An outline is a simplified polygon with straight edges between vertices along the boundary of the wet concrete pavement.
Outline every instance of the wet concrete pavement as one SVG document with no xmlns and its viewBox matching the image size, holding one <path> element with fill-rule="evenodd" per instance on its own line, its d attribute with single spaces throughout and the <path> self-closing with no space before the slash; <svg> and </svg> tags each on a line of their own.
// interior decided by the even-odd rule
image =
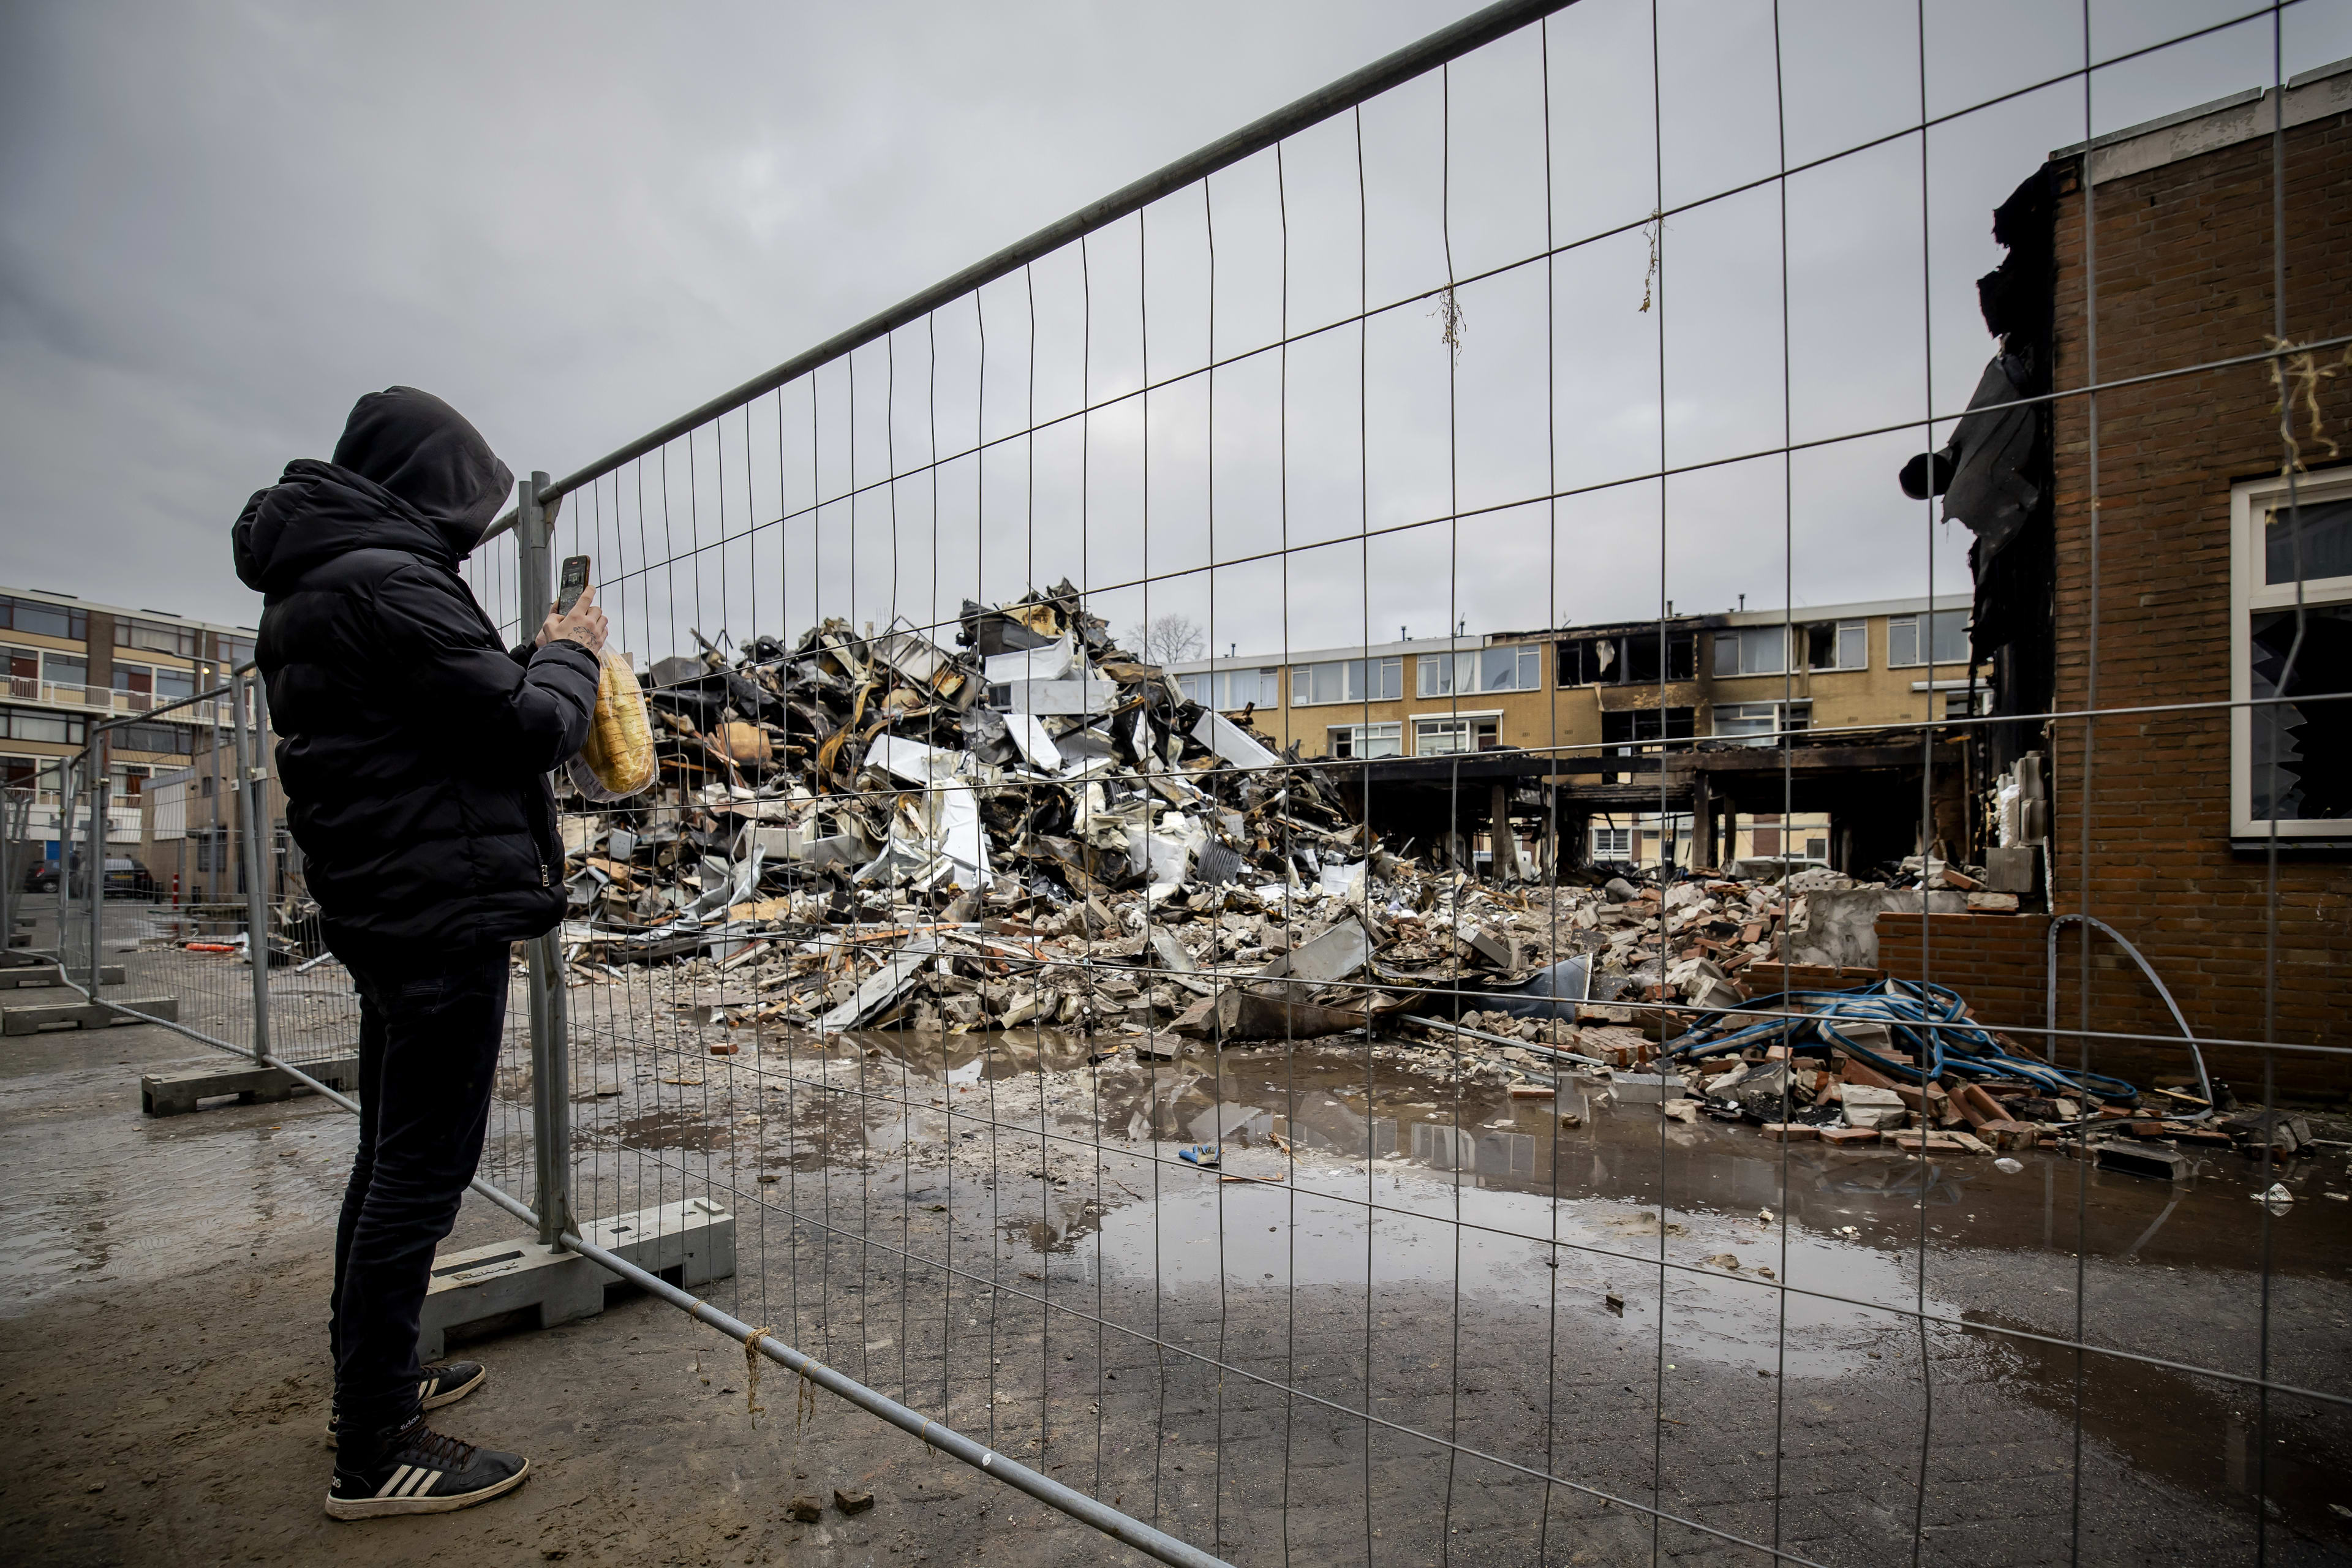
<svg viewBox="0 0 2352 1568">
<path fill-rule="evenodd" d="M 2200 1161 L 2193 1181 L 2160 1184 L 2033 1153 L 2011 1174 L 1981 1157 L 1945 1162 L 1766 1142 L 1752 1129 L 1675 1123 L 1570 1078 L 1549 1102 L 1452 1073 L 1444 1056 L 1399 1047 L 1273 1048 L 1089 1063 L 1086 1041 L 1053 1035 L 844 1037 L 825 1055 L 781 1038 L 641 1028 L 634 1019 L 583 1044 L 606 1091 L 579 1107 L 595 1179 L 616 1192 L 706 1184 L 764 1217 L 766 1259 L 738 1282 L 814 1352 L 1013 1446 L 1083 1438 L 1085 1473 L 1158 1500 L 1159 1518 L 1245 1561 L 1273 1560 L 1280 1529 L 1328 1518 L 1320 1561 L 1524 1549 L 1582 1504 L 1614 1529 L 1631 1502 L 1761 1540 L 1831 1562 L 1906 1561 L 1915 1520 L 1945 1561 L 2030 1562 L 2079 1560 L 2255 1561 L 2259 1490 L 2265 1560 L 2344 1561 L 2352 1529 L 2336 1482 L 2352 1451 L 2341 1406 L 2257 1393 L 2225 1380 L 2109 1354 L 2077 1357 L 2039 1335 L 2339 1394 L 2352 1363 L 2344 1290 L 2352 1239 L 2341 1149 L 2276 1171 L 2299 1201 L 2275 1217 L 2254 1201 L 2256 1168 L 2229 1153 Z M 1507 1463 L 1593 1486 L 1618 1504 L 1548 1489 Z M 1180 1157 L 1208 1143 L 1223 1156 L 1214 1173 Z M 1647 1556 L 1647 1523 L 1614 1548 Z M 696 1056 L 727 1037 L 739 1055 Z M 1670 1524 L 1661 1541 L 1707 1539 Z"/>
<path fill-rule="evenodd" d="M 144 1026 L 12 1038 L 0 1057 L 0 1524 L 8 1561 L 48 1564 L 343 1564 L 610 1563 L 854 1564 L 983 1561 L 1059 1565 L 1140 1560 L 828 1398 L 794 1431 L 791 1379 L 772 1374 L 756 1428 L 746 1415 L 741 1351 L 663 1304 L 615 1291 L 604 1315 L 551 1332 L 505 1332 L 461 1347 L 492 1369 L 483 1392 L 440 1415 L 443 1429 L 530 1453 L 534 1476 L 511 1498 L 454 1515 L 343 1526 L 320 1511 L 331 1460 L 320 1436 L 328 1396 L 324 1315 L 336 1209 L 355 1121 L 316 1098 L 149 1121 L 136 1110 L 139 1070 L 214 1059 L 179 1036 Z M 783 1511 L 796 1490 L 829 1498 L 834 1486 L 875 1492 L 872 1511 L 802 1525 Z M 516 1232 L 509 1216 L 469 1197 L 453 1245 L 488 1243 Z"/>
<path fill-rule="evenodd" d="M 2019 1170 L 1766 1142 L 1750 1129 L 1681 1125 L 1566 1079 L 1554 1100 L 1517 1099 L 1420 1050 L 1308 1047 L 1089 1063 L 1085 1042 L 1056 1037 L 860 1036 L 823 1055 L 774 1036 L 710 1057 L 716 1032 L 574 1005 L 581 1209 L 598 1215 L 709 1192 L 736 1206 L 742 1268 L 710 1298 L 881 1388 L 1235 1561 L 1320 1563 L 1757 1561 L 1757 1553 L 1628 1503 L 1826 1563 L 1908 1562 L 1915 1522 L 1932 1563 L 2352 1562 L 2352 1426 L 2339 1407 L 2108 1355 L 2077 1356 L 2032 1337 L 2076 1335 L 2101 1346 L 2341 1394 L 2352 1385 L 2352 1203 L 2342 1149 L 2279 1172 L 2298 1200 L 2273 1218 L 2235 1155 L 2203 1160 L 2193 1182 L 2160 1184 L 2034 1154 Z M 740 1352 L 667 1309 L 630 1298 L 585 1324 L 485 1342 L 495 1381 L 450 1426 L 530 1448 L 543 1468 L 511 1507 L 353 1531 L 318 1516 L 326 1253 L 352 1121 L 317 1100 L 142 1121 L 134 1072 L 200 1049 L 145 1027 L 15 1041 L 0 1072 L 0 1339 L 11 1427 L 0 1511 L 42 1561 L 418 1558 L 725 1561 L 1116 1560 L 1108 1545 L 828 1400 L 796 1438 L 792 1379 L 770 1368 L 757 1431 L 748 1424 Z M 782 1518 L 796 1469 L 878 1492 L 875 1513 L 804 1529 Z M 491 1166 L 515 1188 L 529 1169 L 527 1059 L 504 1074 Z M 511 1235 L 512 1221 L 470 1199 L 457 1244 Z"/>
</svg>

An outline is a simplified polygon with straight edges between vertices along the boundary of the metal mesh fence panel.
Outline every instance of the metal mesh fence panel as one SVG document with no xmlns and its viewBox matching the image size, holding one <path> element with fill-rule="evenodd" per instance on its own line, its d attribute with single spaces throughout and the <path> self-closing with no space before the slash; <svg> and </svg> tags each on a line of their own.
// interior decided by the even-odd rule
<svg viewBox="0 0 2352 1568">
<path fill-rule="evenodd" d="M 1759 9 L 1696 49 L 1693 17 L 1592 3 L 1501 7 L 1208 150 L 523 500 L 522 547 L 495 538 L 469 569 L 494 621 L 526 641 L 554 558 L 590 555 L 613 658 L 646 691 L 656 783 L 617 802 L 559 776 L 571 905 L 555 952 L 572 1212 L 585 1222 L 701 1197 L 735 1215 L 738 1269 L 709 1300 L 855 1381 L 1200 1550 L 1236 1562 L 1624 1561 L 1690 1550 L 1819 1563 L 2340 1553 L 2325 1479 L 2347 1444 L 2340 1152 L 2281 1096 L 2343 1092 L 2341 871 L 2322 770 L 2341 565 L 2319 453 L 2347 292 L 2325 237 L 2341 219 L 2342 72 L 2288 81 L 2285 8 L 2105 39 L 2090 22 L 1990 65 L 1912 16 L 1867 45 Z M 2265 73 L 2193 138 L 2097 106 L 2149 101 L 2139 70 L 2243 56 Z M 2178 311 L 2201 336 L 2130 301 L 2189 264 L 2218 188 L 2248 213 Z M 2197 552 L 2219 560 L 2173 625 L 2149 612 Z M 2189 635 L 2238 649 L 2180 679 L 2148 672 Z"/>
</svg>

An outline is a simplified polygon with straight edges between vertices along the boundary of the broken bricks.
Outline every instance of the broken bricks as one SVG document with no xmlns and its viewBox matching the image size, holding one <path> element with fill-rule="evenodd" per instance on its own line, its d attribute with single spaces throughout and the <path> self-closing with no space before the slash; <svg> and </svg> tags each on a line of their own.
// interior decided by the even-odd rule
<svg viewBox="0 0 2352 1568">
<path fill-rule="evenodd" d="M 562 931 L 573 984 L 598 984 L 626 965 L 653 966 L 672 1001 L 726 980 L 694 1015 L 698 1028 L 915 1028 L 962 1033 L 1044 1026 L 1084 1034 L 1094 1059 L 1126 1047 L 1160 1061 L 1231 1043 L 1385 1031 L 1399 1015 L 1430 1026 L 1412 1043 L 1536 1100 L 1565 1062 L 1613 1075 L 1612 1099 L 1646 1100 L 1852 1148 L 1916 1126 L 1923 1148 L 2031 1148 L 2080 1118 L 2132 1103 L 2081 1094 L 2062 1070 L 2007 1040 L 1939 1073 L 1917 1066 L 1916 997 L 1769 990 L 1809 923 L 1809 899 L 1853 889 L 1838 873 L 1510 885 L 1476 879 L 1439 846 L 1382 840 L 1346 795 L 1343 773 L 1278 747 L 1241 713 L 1207 709 L 1167 672 L 1126 651 L 1067 582 L 1004 605 L 965 605 L 952 649 L 900 623 L 880 632 L 827 619 L 791 643 L 769 637 L 656 661 L 646 681 L 660 784 L 645 796 L 563 818 L 570 911 Z M 1983 897 L 1971 871 L 1921 859 L 1904 877 Z M 2240 1136 L 2291 1150 L 2296 1132 L 2273 1121 Z M 2218 1136 L 2160 1122 L 2159 1144 Z"/>
</svg>

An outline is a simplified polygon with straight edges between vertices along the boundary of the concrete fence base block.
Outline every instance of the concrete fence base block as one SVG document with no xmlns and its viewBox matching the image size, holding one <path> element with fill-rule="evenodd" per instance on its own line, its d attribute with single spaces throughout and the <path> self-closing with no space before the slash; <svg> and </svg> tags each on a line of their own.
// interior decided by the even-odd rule
<svg viewBox="0 0 2352 1568">
<path fill-rule="evenodd" d="M 18 1036 L 68 1028 L 103 1028 L 117 1025 L 137 1024 L 156 1019 L 177 1021 L 177 999 L 170 997 L 119 998 L 101 1003 L 42 1003 L 0 1008 L 0 1036 Z"/>
<path fill-rule="evenodd" d="M 607 1273 L 583 1256 L 545 1247 L 533 1239 L 520 1239 L 436 1256 L 420 1320 L 418 1355 L 425 1361 L 438 1360 L 444 1352 L 447 1331 L 509 1313 L 535 1310 L 538 1327 L 545 1329 L 601 1313 Z"/>
<path fill-rule="evenodd" d="M 420 1321 L 419 1356 L 428 1362 L 443 1355 L 448 1331 L 511 1313 L 535 1310 L 538 1327 L 544 1329 L 602 1312 L 604 1289 L 621 1279 L 579 1254 L 549 1248 L 527 1237 L 436 1256 Z M 583 1238 L 685 1289 L 732 1276 L 736 1264 L 734 1215 L 710 1199 L 696 1198 L 591 1222 L 581 1228 Z"/>
<path fill-rule="evenodd" d="M 52 961 L 0 968 L 0 991 L 62 987 L 69 984 L 60 967 Z M 121 965 L 100 965 L 99 983 L 102 985 L 119 985 L 125 983 L 125 968 Z"/>
<path fill-rule="evenodd" d="M 241 1104 L 280 1101 L 314 1091 L 281 1068 L 261 1066 L 207 1065 L 142 1075 L 140 1088 L 142 1112 L 158 1117 L 194 1112 L 204 1100 L 233 1096 Z M 353 1057 L 301 1065 L 304 1072 L 330 1087 L 347 1093 L 355 1091 L 358 1085 L 358 1058 Z"/>
<path fill-rule="evenodd" d="M 735 1271 L 735 1222 L 731 1213 L 708 1198 L 696 1198 L 588 1223 L 580 1232 L 584 1240 L 618 1255 L 646 1270 L 686 1289 L 732 1276 Z"/>
</svg>

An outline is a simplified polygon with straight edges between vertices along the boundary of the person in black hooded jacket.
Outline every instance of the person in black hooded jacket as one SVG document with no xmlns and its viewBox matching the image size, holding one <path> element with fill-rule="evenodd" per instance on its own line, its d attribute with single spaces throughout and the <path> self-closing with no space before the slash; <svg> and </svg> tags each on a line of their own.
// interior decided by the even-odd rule
<svg viewBox="0 0 2352 1568">
<path fill-rule="evenodd" d="M 551 930 L 564 910 L 563 857 L 548 773 L 583 744 L 594 705 L 605 624 L 590 594 L 566 616 L 549 616 L 532 647 L 507 650 L 457 570 L 505 500 L 512 476 L 470 424 L 438 397 L 400 385 L 359 399 L 330 463 L 299 458 L 249 501 L 232 531 L 238 576 L 266 597 L 256 648 L 278 734 L 277 772 L 329 945 L 349 968 L 361 1000 L 361 1134 L 339 1224 L 331 1322 L 337 1458 L 326 1510 L 341 1520 L 458 1509 L 512 1489 L 529 1473 L 527 1459 L 432 1433 L 423 1412 L 473 1392 L 487 1375 L 477 1363 L 419 1364 L 417 1330 L 436 1245 L 448 1234 L 480 1154 L 507 1003 L 510 943 Z"/>
</svg>

